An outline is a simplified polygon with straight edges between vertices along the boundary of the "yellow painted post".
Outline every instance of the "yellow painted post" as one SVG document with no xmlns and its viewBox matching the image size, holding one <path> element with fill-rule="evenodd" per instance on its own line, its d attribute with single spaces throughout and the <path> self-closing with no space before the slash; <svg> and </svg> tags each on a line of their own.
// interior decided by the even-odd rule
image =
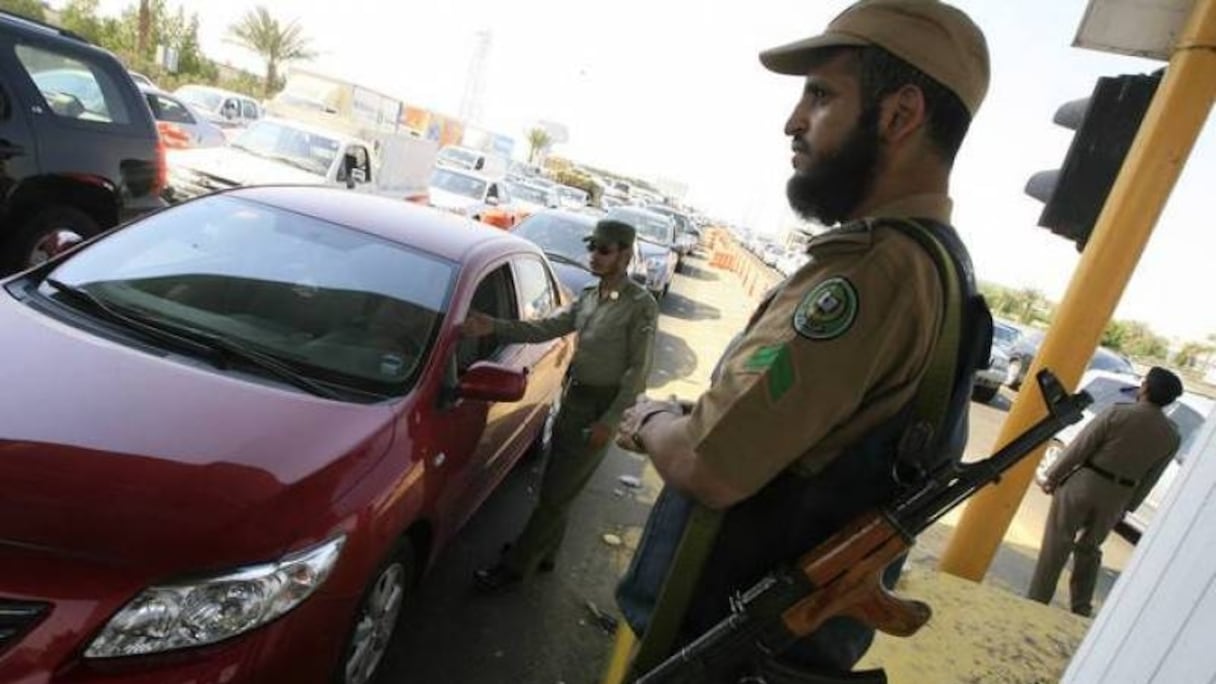
<svg viewBox="0 0 1216 684">
<path fill-rule="evenodd" d="M 630 627 L 622 621 L 617 628 L 613 649 L 601 684 L 622 684 L 632 657 L 632 653 L 636 642 L 636 638 Z"/>
<path fill-rule="evenodd" d="M 1039 367 L 1050 367 L 1066 385 L 1074 388 L 1119 300 L 1210 111 L 1216 91 L 1216 0 L 1196 0 L 1187 24 L 1178 41 L 1162 81 L 1097 222 L 1065 296 L 999 436 L 998 446 L 1004 445 L 1043 416 L 1046 410 L 1033 379 Z M 986 574 L 1032 478 L 1038 458 L 1032 455 L 1006 474 L 999 484 L 979 492 L 967 507 L 940 562 L 940 570 L 978 582 Z"/>
</svg>

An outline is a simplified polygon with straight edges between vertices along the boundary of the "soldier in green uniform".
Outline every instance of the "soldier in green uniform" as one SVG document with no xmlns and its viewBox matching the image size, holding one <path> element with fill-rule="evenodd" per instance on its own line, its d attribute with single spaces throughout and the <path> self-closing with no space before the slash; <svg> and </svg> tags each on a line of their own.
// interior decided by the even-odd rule
<svg viewBox="0 0 1216 684">
<path fill-rule="evenodd" d="M 478 312 L 471 313 L 461 329 L 468 336 L 494 334 L 504 341 L 537 342 L 579 332 L 578 344 L 569 372 L 568 384 L 554 429 L 552 452 L 541 486 L 538 504 L 521 535 L 507 548 L 498 564 L 475 572 L 475 585 L 484 592 L 494 592 L 516 584 L 535 570 L 551 571 L 566 527 L 569 507 L 600 463 L 624 411 L 645 388 L 657 321 L 657 304 L 649 293 L 626 276 L 635 242 L 635 228 L 621 221 L 601 220 L 587 239 L 591 269 L 601 280 L 583 289 L 575 303 L 547 319 L 527 322 L 494 319 Z"/>
<path fill-rule="evenodd" d="M 690 407 L 642 398 L 623 416 L 618 441 L 620 447 L 647 454 L 664 483 L 617 597 L 626 621 L 643 639 L 633 665 L 635 673 L 647 671 L 729 615 L 734 595 L 833 535 L 862 512 L 887 503 L 898 487 L 895 459 L 911 424 L 909 420 L 939 342 L 947 309 L 946 292 L 932 255 L 911 234 L 932 235 L 966 265 L 966 251 L 949 225 L 952 203 L 948 193 L 952 163 L 987 89 L 990 63 L 983 33 L 962 11 L 936 0 L 861 0 L 843 11 L 823 33 L 761 53 L 760 60 L 769 70 L 802 78 L 801 93 L 784 127 L 794 152 L 787 196 L 795 212 L 832 228 L 813 238 L 807 250 L 812 259 L 766 297 L 735 344 L 727 350 L 709 389 Z M 738 671 L 723 668 L 697 681 L 734 683 L 769 669 L 834 674 L 850 671 L 870 644 L 874 630 L 860 621 L 840 615 L 780 654 L 758 655 Z M 927 386 L 924 397 L 948 403 L 959 385 L 954 376 Z M 965 434 L 965 410 L 935 431 L 951 438 Z M 805 681 L 786 673 L 777 681 Z M 962 446 L 952 439 L 948 453 Z"/>
</svg>

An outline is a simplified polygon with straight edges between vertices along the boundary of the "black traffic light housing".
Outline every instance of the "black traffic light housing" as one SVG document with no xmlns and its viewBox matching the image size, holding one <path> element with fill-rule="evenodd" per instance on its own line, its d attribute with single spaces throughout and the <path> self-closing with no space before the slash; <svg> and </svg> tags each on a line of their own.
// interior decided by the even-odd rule
<svg viewBox="0 0 1216 684">
<path fill-rule="evenodd" d="M 1046 203 L 1037 224 L 1076 242 L 1078 252 L 1084 248 L 1160 81 L 1161 70 L 1151 75 L 1127 75 L 1099 78 L 1091 97 L 1068 102 L 1058 109 L 1053 119 L 1055 123 L 1077 131 L 1060 169 L 1040 172 L 1031 177 L 1025 188 L 1027 194 Z"/>
</svg>

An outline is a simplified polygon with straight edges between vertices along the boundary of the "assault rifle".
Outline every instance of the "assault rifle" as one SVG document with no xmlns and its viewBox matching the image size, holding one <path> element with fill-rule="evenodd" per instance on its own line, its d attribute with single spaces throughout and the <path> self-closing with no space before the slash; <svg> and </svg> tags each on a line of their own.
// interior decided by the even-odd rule
<svg viewBox="0 0 1216 684">
<path fill-rule="evenodd" d="M 886 590 L 880 579 L 885 568 L 908 550 L 918 534 L 985 485 L 998 481 L 1003 473 L 1064 427 L 1078 421 L 1092 399 L 1084 392 L 1070 396 L 1051 372 L 1042 369 L 1036 377 L 1050 414 L 993 455 L 975 463 L 949 465 L 915 489 L 900 496 L 887 507 L 863 514 L 842 530 L 801 557 L 794 566 L 775 570 L 743 593 L 731 598 L 731 614 L 691 643 L 636 680 L 636 684 L 653 684 L 708 681 L 715 675 L 735 671 L 760 658 L 781 653 L 800 638 L 809 635 L 834 616 L 849 616 L 890 635 L 911 636 L 931 618 L 931 608 L 923 602 L 898 598 Z M 886 682 L 885 675 L 878 669 L 866 677 L 861 673 L 820 676 L 819 682 Z M 798 681 L 817 681 L 812 676 Z"/>
</svg>

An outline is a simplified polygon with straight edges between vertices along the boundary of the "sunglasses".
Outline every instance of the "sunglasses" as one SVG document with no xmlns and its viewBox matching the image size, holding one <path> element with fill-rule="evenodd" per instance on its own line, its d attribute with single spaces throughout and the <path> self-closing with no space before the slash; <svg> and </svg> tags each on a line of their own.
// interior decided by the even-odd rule
<svg viewBox="0 0 1216 684">
<path fill-rule="evenodd" d="M 594 252 L 602 256 L 610 256 L 619 251 L 619 249 L 602 244 L 598 244 L 594 242 L 587 242 L 587 248 L 588 252 Z"/>
</svg>

